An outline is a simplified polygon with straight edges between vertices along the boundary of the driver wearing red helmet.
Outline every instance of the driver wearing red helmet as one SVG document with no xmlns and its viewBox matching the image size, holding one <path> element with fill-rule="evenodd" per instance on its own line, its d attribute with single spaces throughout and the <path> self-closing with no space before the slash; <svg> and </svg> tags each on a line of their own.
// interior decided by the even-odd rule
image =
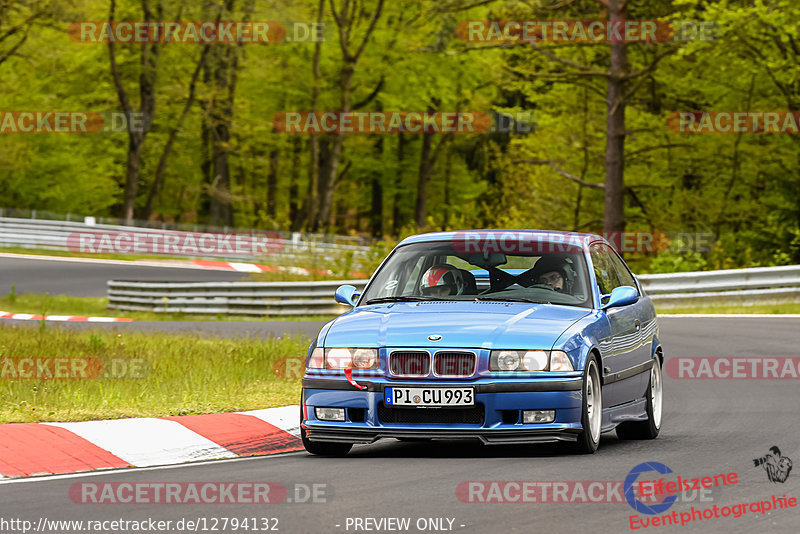
<svg viewBox="0 0 800 534">
<path fill-rule="evenodd" d="M 425 273 L 422 278 L 420 289 L 421 294 L 425 296 L 437 296 L 459 295 L 463 293 L 465 284 L 461 271 L 457 268 L 447 263 L 432 266 Z"/>
</svg>

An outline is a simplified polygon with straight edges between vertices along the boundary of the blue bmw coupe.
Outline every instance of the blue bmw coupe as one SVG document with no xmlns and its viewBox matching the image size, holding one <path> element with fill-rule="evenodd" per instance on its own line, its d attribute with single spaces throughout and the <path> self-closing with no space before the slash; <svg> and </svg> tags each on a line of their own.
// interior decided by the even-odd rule
<svg viewBox="0 0 800 534">
<path fill-rule="evenodd" d="M 567 442 L 578 452 L 593 453 L 598 447 L 601 433 L 614 430 L 621 439 L 653 439 L 661 427 L 663 354 L 654 306 L 629 268 L 604 238 L 589 234 L 517 230 L 480 230 L 416 235 L 401 241 L 376 271 L 361 294 L 349 284 L 337 288 L 335 299 L 354 308 L 325 325 L 309 348 L 302 385 L 301 432 L 305 450 L 318 455 L 345 455 L 355 443 L 368 444 L 385 437 L 406 440 L 435 439 L 475 439 L 487 444 Z"/>
</svg>

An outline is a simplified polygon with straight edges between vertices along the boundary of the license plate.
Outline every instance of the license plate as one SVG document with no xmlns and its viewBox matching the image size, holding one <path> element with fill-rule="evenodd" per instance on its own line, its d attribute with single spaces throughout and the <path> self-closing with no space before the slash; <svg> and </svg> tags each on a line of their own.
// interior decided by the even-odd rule
<svg viewBox="0 0 800 534">
<path fill-rule="evenodd" d="M 399 406 L 470 406 L 474 405 L 474 396 L 472 388 L 419 388 L 385 387 L 384 401 L 386 405 Z"/>
</svg>

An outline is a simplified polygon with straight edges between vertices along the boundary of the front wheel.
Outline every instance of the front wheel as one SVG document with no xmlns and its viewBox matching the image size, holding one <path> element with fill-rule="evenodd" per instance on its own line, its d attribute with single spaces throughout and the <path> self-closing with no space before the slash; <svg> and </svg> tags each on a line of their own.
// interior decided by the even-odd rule
<svg viewBox="0 0 800 534">
<path fill-rule="evenodd" d="M 647 402 L 646 411 L 648 420 L 623 423 L 617 427 L 616 431 L 618 438 L 626 440 L 635 440 L 654 439 L 659 435 L 661 424 L 662 415 L 663 393 L 662 371 L 661 368 L 660 359 L 657 355 L 653 361 L 650 376 L 650 382 L 646 394 Z"/>
<path fill-rule="evenodd" d="M 583 381 L 582 410 L 581 421 L 583 429 L 578 436 L 576 447 L 577 452 L 584 454 L 593 454 L 599 446 L 602 418 L 602 392 L 597 362 L 595 356 L 590 356 L 585 367 Z"/>
<path fill-rule="evenodd" d="M 305 429 L 301 429 L 301 439 L 306 451 L 312 454 L 322 456 L 344 456 L 353 448 L 351 443 L 328 442 L 318 441 L 312 441 L 307 438 Z"/>
</svg>

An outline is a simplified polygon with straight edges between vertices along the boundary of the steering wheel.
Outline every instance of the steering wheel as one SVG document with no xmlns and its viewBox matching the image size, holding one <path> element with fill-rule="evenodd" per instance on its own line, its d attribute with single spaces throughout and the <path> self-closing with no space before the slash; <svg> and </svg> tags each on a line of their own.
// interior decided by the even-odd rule
<svg viewBox="0 0 800 534">
<path fill-rule="evenodd" d="M 557 291 L 556 288 L 547 284 L 534 284 L 526 287 L 531 288 L 547 289 L 553 291 Z"/>
</svg>

